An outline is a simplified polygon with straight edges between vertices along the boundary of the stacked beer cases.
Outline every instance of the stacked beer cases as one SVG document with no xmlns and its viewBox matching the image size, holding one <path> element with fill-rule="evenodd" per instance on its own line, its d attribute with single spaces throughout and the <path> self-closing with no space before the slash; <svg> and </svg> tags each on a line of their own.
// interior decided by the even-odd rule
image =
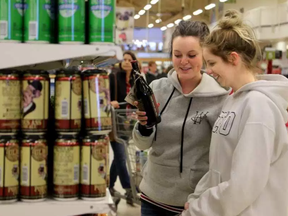
<svg viewBox="0 0 288 216">
<path fill-rule="evenodd" d="M 49 115 L 49 107 L 50 81 L 48 72 L 37 70 L 24 72 L 21 79 L 22 81 L 21 85 L 22 101 L 21 136 L 22 140 L 21 145 L 20 178 L 20 197 L 22 201 L 33 202 L 43 201 L 47 196 L 47 181 L 48 173 L 47 162 L 48 150 L 47 139 Z"/>
<path fill-rule="evenodd" d="M 83 72 L 83 114 L 85 137 L 82 142 L 81 167 L 82 169 L 81 174 L 81 195 L 82 199 L 92 199 L 106 196 L 106 188 L 109 177 L 109 139 L 108 135 L 112 128 L 112 124 L 110 102 L 110 93 L 109 78 L 107 72 L 103 70 L 92 69 Z"/>
<path fill-rule="evenodd" d="M 53 183 L 54 197 L 58 200 L 69 200 L 78 199 L 79 195 L 83 199 L 98 199 L 106 196 L 106 185 L 108 162 L 107 151 L 109 140 L 107 135 L 111 129 L 110 99 L 109 82 L 108 77 L 106 72 L 97 70 L 91 70 L 84 72 L 82 77 L 78 70 L 73 69 L 57 71 L 55 83 L 55 129 L 57 133 L 57 138 L 54 145 L 54 155 Z"/>
<path fill-rule="evenodd" d="M 19 159 L 20 145 L 18 137 L 20 130 L 21 115 L 20 94 L 20 88 L 21 84 L 20 77 L 16 71 L 6 70 L 1 70 L 0 73 L 0 203 L 4 203 L 17 201 L 18 196 L 19 176 Z"/>
<path fill-rule="evenodd" d="M 47 143 L 45 137 L 48 126 L 49 94 L 49 77 L 47 72 L 39 71 L 30 71 L 26 72 L 20 76 L 20 72 L 9 70 L 2 70 L 0 73 L 0 87 L 1 91 L 0 104 L 1 104 L 0 131 L 5 133 L 0 135 L 0 187 L 0 201 L 5 202 L 17 201 L 18 195 L 24 201 L 32 202 L 46 199 L 47 193 Z M 19 162 L 20 153 L 21 151 L 21 162 Z M 20 151 L 20 139 L 22 139 Z"/>
</svg>

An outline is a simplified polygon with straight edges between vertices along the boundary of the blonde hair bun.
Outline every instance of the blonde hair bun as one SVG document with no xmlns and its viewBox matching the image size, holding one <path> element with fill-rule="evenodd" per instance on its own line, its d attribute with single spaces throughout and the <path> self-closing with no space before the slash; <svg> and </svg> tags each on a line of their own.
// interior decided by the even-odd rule
<svg viewBox="0 0 288 216">
<path fill-rule="evenodd" d="M 218 24 L 219 28 L 224 29 L 228 29 L 226 30 L 233 29 L 236 27 L 241 27 L 243 26 L 243 22 L 241 14 L 236 10 L 227 10 L 224 15 L 224 17 L 220 20 Z"/>
</svg>

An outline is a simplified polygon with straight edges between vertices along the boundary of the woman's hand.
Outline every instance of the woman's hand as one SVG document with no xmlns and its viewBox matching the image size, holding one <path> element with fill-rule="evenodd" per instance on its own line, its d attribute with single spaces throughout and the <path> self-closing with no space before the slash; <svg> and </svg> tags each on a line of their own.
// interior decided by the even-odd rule
<svg viewBox="0 0 288 216">
<path fill-rule="evenodd" d="M 141 111 L 137 110 L 136 113 L 136 118 L 139 122 L 140 124 L 144 126 L 145 125 L 147 125 L 148 116 L 147 118 L 146 113 L 146 112 Z M 135 105 L 138 109 L 138 103 L 136 100 L 134 103 L 134 107 Z"/>
<path fill-rule="evenodd" d="M 146 112 L 141 111 L 137 110 L 136 113 L 136 118 L 139 122 L 140 124 L 144 126 L 144 125 L 148 125 L 147 124 L 148 117 L 146 116 Z M 134 103 L 134 107 L 135 105 L 138 109 L 138 103 L 136 100 Z M 158 102 L 157 106 L 159 109 L 160 104 Z"/>
<path fill-rule="evenodd" d="M 184 207 L 186 211 L 187 210 L 189 209 L 189 204 L 190 203 L 186 202 Z"/>
<path fill-rule="evenodd" d="M 119 101 L 111 101 L 111 105 L 116 109 L 119 109 L 120 107 L 119 103 L 117 102 Z"/>
</svg>

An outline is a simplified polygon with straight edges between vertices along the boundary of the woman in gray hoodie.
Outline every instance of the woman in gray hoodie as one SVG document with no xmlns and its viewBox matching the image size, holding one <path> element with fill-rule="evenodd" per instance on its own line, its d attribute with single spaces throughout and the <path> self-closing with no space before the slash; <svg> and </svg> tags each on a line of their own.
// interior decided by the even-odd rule
<svg viewBox="0 0 288 216">
<path fill-rule="evenodd" d="M 208 170 L 209 164 L 208 160 L 211 135 L 212 128 L 221 111 L 222 105 L 228 94 L 226 90 L 219 86 L 215 79 L 204 73 L 200 73 L 203 65 L 202 49 L 201 44 L 209 33 L 209 29 L 205 23 L 197 21 L 182 21 L 176 28 L 172 36 L 171 47 L 171 55 L 174 68 L 168 74 L 168 78 L 162 78 L 151 83 L 151 87 L 160 106 L 162 122 L 155 128 L 147 130 L 145 126 L 147 118 L 143 112 L 137 112 L 139 122 L 135 126 L 133 133 L 133 138 L 136 145 L 142 150 L 151 148 L 148 159 L 143 169 L 143 179 L 140 185 L 142 203 L 141 212 L 142 216 L 174 215 L 183 211 L 184 205 L 188 195 L 194 192 L 195 186 L 202 177 Z"/>
</svg>

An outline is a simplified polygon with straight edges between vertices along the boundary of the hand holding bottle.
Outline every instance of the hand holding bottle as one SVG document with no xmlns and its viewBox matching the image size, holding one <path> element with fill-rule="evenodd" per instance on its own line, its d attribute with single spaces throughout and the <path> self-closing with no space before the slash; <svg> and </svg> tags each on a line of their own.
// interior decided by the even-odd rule
<svg viewBox="0 0 288 216">
<path fill-rule="evenodd" d="M 147 118 L 146 113 L 147 112 L 138 110 L 136 112 L 136 118 L 139 122 L 140 124 L 144 126 L 145 125 L 147 125 L 148 116 Z M 135 105 L 138 109 L 138 101 L 135 101 L 134 103 L 134 107 Z M 157 107 L 158 109 L 160 105 L 160 104 L 158 102 Z"/>
</svg>

